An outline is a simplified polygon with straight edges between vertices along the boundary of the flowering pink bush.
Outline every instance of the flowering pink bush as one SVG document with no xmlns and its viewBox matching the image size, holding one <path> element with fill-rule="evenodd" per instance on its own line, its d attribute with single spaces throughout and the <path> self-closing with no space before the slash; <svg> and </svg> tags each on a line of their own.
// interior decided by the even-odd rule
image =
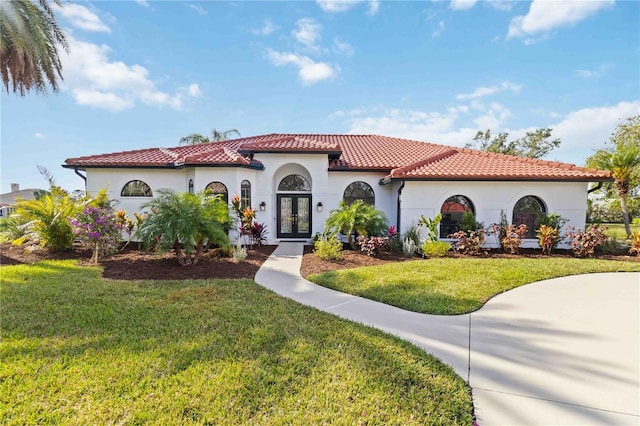
<svg viewBox="0 0 640 426">
<path fill-rule="evenodd" d="M 368 256 L 373 257 L 378 257 L 380 250 L 386 246 L 388 242 L 388 237 L 376 237 L 378 236 L 366 237 L 361 235 L 356 239 L 359 244 L 362 252 L 365 252 Z"/>
<path fill-rule="evenodd" d="M 96 264 L 100 254 L 105 255 L 115 252 L 121 240 L 121 235 L 122 227 L 119 223 L 115 213 L 110 208 L 92 207 L 88 207 L 70 221 L 75 233 L 82 242 L 90 245 L 93 251 L 92 260 Z"/>
</svg>

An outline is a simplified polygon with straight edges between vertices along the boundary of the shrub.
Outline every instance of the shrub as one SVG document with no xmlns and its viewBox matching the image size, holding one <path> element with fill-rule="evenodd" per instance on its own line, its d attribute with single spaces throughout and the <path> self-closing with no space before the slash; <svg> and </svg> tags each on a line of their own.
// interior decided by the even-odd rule
<svg viewBox="0 0 640 426">
<path fill-rule="evenodd" d="M 484 224 L 475 220 L 475 215 L 469 211 L 465 211 L 462 216 L 461 222 L 460 223 L 459 230 L 467 232 L 473 231 L 478 232 L 484 228 Z"/>
<path fill-rule="evenodd" d="M 415 240 L 409 237 L 408 237 L 404 239 L 404 240 L 402 248 L 403 254 L 407 257 L 413 257 L 416 251 L 417 247 Z"/>
<path fill-rule="evenodd" d="M 628 239 L 629 247 L 629 253 L 631 254 L 636 253 L 637 256 L 640 257 L 640 231 L 633 231 L 630 238 Z"/>
<path fill-rule="evenodd" d="M 121 234 L 122 228 L 117 217 L 110 208 L 98 207 L 88 207 L 78 214 L 76 218 L 69 219 L 75 233 L 83 243 L 87 244 L 91 247 L 93 254 L 91 259 L 93 263 L 97 263 L 101 254 L 103 256 L 115 253 L 121 240 Z"/>
<path fill-rule="evenodd" d="M 640 226 L 640 217 L 636 217 L 638 218 L 633 218 L 631 222 L 632 225 L 635 225 Z"/>
<path fill-rule="evenodd" d="M 222 200 L 220 195 L 211 196 L 205 193 L 177 193 L 171 190 L 164 189 L 159 190 L 156 198 L 144 204 L 142 208 L 148 208 L 152 211 L 143 222 L 139 233 L 142 241 L 147 248 L 152 244 L 156 244 L 160 250 L 165 251 L 173 249 L 179 264 L 185 266 L 197 263 L 199 259 L 205 244 L 221 247 L 230 245 L 227 233 L 227 227 L 230 222 L 228 206 Z"/>
<path fill-rule="evenodd" d="M 357 240 L 360 246 L 361 251 L 365 253 L 371 257 L 377 257 L 381 249 L 382 249 L 387 245 L 388 241 L 388 237 L 377 237 L 375 236 L 371 237 L 359 236 Z"/>
<path fill-rule="evenodd" d="M 571 243 L 574 254 L 578 257 L 592 257 L 596 248 L 602 244 L 607 238 L 605 232 L 608 228 L 606 226 L 590 225 L 585 232 L 570 226 L 568 235 L 572 242 Z"/>
<path fill-rule="evenodd" d="M 354 237 L 359 235 L 370 236 L 379 236 L 383 234 L 387 228 L 387 219 L 383 212 L 379 211 L 372 206 L 364 204 L 360 199 L 349 205 L 343 201 L 340 202 L 338 209 L 332 210 L 326 221 L 324 234 L 334 236 L 340 233 L 346 235 L 350 246 L 354 249 L 356 248 Z"/>
<path fill-rule="evenodd" d="M 503 252 L 505 248 L 503 241 L 507 235 L 507 231 L 509 224 L 504 210 L 501 210 L 500 215 L 500 222 L 492 224 L 489 228 L 488 235 L 495 235 L 498 245 Z"/>
<path fill-rule="evenodd" d="M 388 247 L 391 252 L 398 252 L 396 253 L 402 252 L 402 241 L 400 233 L 397 230 L 395 226 L 391 226 L 387 231 L 389 239 L 388 243 Z"/>
<path fill-rule="evenodd" d="M 411 226 L 405 233 L 403 237 L 402 241 L 404 241 L 408 238 L 412 240 L 415 244 L 416 248 L 417 247 L 419 246 L 421 242 L 420 238 L 420 234 L 416 226 Z"/>
<path fill-rule="evenodd" d="M 568 220 L 562 216 L 556 213 L 551 213 L 553 214 L 548 214 L 543 217 L 540 223 L 541 225 L 545 225 L 552 228 L 556 228 L 558 231 L 558 235 L 554 243 L 552 248 L 557 248 L 558 244 L 566 237 L 561 233 Z"/>
<path fill-rule="evenodd" d="M 504 247 L 509 249 L 510 253 L 514 254 L 519 252 L 519 249 L 527 232 L 528 227 L 524 223 L 517 226 L 512 224 L 508 227 L 506 231 L 506 235 L 502 241 Z"/>
<path fill-rule="evenodd" d="M 449 243 L 440 241 L 425 241 L 422 248 L 423 255 L 431 257 L 444 257 L 449 250 L 451 249 L 451 245 Z"/>
<path fill-rule="evenodd" d="M 315 242 L 314 247 L 314 254 L 318 257 L 325 260 L 342 260 L 342 243 L 335 237 L 323 237 Z"/>
<path fill-rule="evenodd" d="M 629 246 L 626 241 L 620 241 L 615 237 L 608 237 L 601 245 L 597 247 L 597 251 L 604 254 L 616 255 L 627 254 L 630 247 Z"/>
<path fill-rule="evenodd" d="M 557 228 L 542 224 L 536 232 L 537 238 L 543 254 L 549 255 L 557 242 L 559 233 Z"/>
<path fill-rule="evenodd" d="M 253 243 L 257 244 L 259 247 L 266 243 L 267 239 L 268 231 L 265 230 L 267 226 L 263 223 L 259 223 L 254 220 L 251 230 L 251 235 Z"/>
<path fill-rule="evenodd" d="M 480 253 L 482 247 L 486 241 L 484 229 L 479 229 L 481 230 L 466 232 L 462 230 L 448 236 L 454 240 L 452 244 L 452 249 L 458 252 L 465 254 L 476 255 Z"/>
<path fill-rule="evenodd" d="M 5 239 L 11 241 L 20 241 L 25 235 L 25 230 L 23 225 L 17 217 L 13 216 L 10 216 L 6 218 L 0 219 L 0 235 Z"/>
<path fill-rule="evenodd" d="M 15 210 L 12 216 L 21 223 L 25 233 L 25 238 L 21 238 L 20 243 L 28 239 L 36 242 L 52 251 L 59 251 L 71 248 L 75 235 L 69 220 L 82 210 L 82 204 L 74 200 L 63 190 L 56 186 L 52 186 L 50 191 L 42 195 L 38 200 L 21 200 L 16 203 Z"/>
<path fill-rule="evenodd" d="M 442 219 L 442 214 L 438 213 L 433 219 L 426 218 L 423 214 L 418 223 L 418 230 L 420 230 L 423 226 L 427 228 L 426 241 L 438 241 L 438 226 Z"/>
<path fill-rule="evenodd" d="M 246 248 L 242 246 L 240 239 L 238 239 L 231 252 L 232 261 L 235 263 L 240 263 L 246 259 L 247 257 L 247 252 Z"/>
</svg>

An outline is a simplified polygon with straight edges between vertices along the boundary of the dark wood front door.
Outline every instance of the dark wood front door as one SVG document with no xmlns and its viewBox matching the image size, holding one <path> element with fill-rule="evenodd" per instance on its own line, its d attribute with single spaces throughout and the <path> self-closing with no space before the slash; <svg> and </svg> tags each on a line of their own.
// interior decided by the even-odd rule
<svg viewBox="0 0 640 426">
<path fill-rule="evenodd" d="M 311 238 L 311 195 L 307 194 L 279 194 L 277 197 L 278 208 L 277 219 L 277 238 Z"/>
</svg>

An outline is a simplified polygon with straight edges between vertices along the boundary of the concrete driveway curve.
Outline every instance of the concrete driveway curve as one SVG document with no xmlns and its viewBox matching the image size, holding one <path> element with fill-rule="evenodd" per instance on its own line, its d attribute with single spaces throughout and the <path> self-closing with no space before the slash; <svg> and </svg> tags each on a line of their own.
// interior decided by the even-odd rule
<svg viewBox="0 0 640 426">
<path fill-rule="evenodd" d="M 257 283 L 283 296 L 341 317 L 375 327 L 411 342 L 453 367 L 471 385 L 477 419 L 480 425 L 640 425 L 640 273 L 594 274 L 559 278 L 523 286 L 495 297 L 476 313 L 456 316 L 440 316 L 414 313 L 356 296 L 345 294 L 316 285 L 302 278 L 299 273 L 303 249 L 302 243 L 281 243 L 254 278 Z"/>
</svg>

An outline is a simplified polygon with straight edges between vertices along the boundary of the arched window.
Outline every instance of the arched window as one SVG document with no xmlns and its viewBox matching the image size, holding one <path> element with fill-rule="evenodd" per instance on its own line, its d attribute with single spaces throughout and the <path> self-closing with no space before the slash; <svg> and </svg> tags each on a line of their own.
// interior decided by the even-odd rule
<svg viewBox="0 0 640 426">
<path fill-rule="evenodd" d="M 546 214 L 546 208 L 542 200 L 534 196 L 524 196 L 516 203 L 513 211 L 512 224 L 517 225 L 523 224 L 527 225 L 527 233 L 525 238 L 536 238 L 536 232 Z"/>
<path fill-rule="evenodd" d="M 144 182 L 139 180 L 132 180 L 127 183 L 122 189 L 121 196 L 126 197 L 151 197 L 153 196 L 151 188 Z"/>
<path fill-rule="evenodd" d="M 251 183 L 247 180 L 243 180 L 241 183 L 241 208 L 244 209 L 247 207 L 251 207 Z"/>
<path fill-rule="evenodd" d="M 193 179 L 189 179 L 188 186 L 188 192 L 192 194 L 194 193 L 194 184 Z"/>
<path fill-rule="evenodd" d="M 205 187 L 205 191 L 208 191 L 215 195 L 221 194 L 222 196 L 222 200 L 226 203 L 228 204 L 228 192 L 227 188 L 223 183 L 216 181 L 210 183 Z"/>
<path fill-rule="evenodd" d="M 307 179 L 303 176 L 295 174 L 287 176 L 280 181 L 278 188 L 279 191 L 288 191 L 311 192 L 311 186 Z"/>
<path fill-rule="evenodd" d="M 348 205 L 351 205 L 354 201 L 360 200 L 364 202 L 364 204 L 374 206 L 375 204 L 375 194 L 371 186 L 365 182 L 361 181 L 357 181 L 348 185 L 344 192 L 343 197 L 344 202 Z"/>
<path fill-rule="evenodd" d="M 440 238 L 448 238 L 450 234 L 452 234 L 460 230 L 460 225 L 462 221 L 464 213 L 469 212 L 475 216 L 475 210 L 473 204 L 467 197 L 460 195 L 454 195 L 456 196 L 449 197 L 443 204 L 441 209 L 442 219 L 440 223 Z"/>
</svg>

